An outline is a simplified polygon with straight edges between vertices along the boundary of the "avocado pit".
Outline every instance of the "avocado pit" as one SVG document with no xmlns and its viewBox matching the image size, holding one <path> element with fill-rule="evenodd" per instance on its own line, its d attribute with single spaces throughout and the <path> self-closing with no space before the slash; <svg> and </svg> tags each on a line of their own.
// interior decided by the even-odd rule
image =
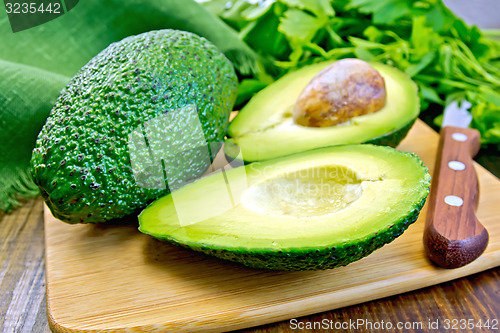
<svg viewBox="0 0 500 333">
<path fill-rule="evenodd" d="M 311 80 L 299 96 L 293 110 L 293 116 L 295 123 L 303 126 L 314 127 L 324 127 L 331 126 L 348 121 L 351 118 L 375 112 L 383 108 L 386 103 L 386 89 L 384 79 L 376 69 L 366 62 L 358 59 L 342 59 L 325 68 Z"/>
</svg>

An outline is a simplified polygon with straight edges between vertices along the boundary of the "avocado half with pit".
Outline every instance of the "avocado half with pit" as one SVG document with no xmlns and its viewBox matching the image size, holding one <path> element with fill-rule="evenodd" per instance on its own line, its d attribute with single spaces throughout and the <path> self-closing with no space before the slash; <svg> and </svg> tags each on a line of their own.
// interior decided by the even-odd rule
<svg viewBox="0 0 500 333">
<path fill-rule="evenodd" d="M 241 154 L 242 159 L 248 162 L 265 160 L 321 147 L 348 144 L 370 143 L 395 147 L 402 141 L 414 123 L 419 114 L 419 99 L 416 85 L 409 76 L 395 68 L 384 64 L 374 63 L 369 63 L 385 80 L 386 100 L 385 105 L 376 112 L 354 117 L 348 121 L 336 125 L 324 127 L 310 127 L 297 124 L 294 120 L 293 111 L 295 103 L 310 81 L 333 62 L 325 62 L 307 66 L 285 76 L 256 94 L 238 114 L 228 127 L 228 138 L 225 145 L 225 154 L 232 159 Z"/>
<path fill-rule="evenodd" d="M 156 238 L 224 259 L 241 263 L 250 267 L 278 270 L 313 270 L 328 269 L 349 264 L 366 256 L 397 237 L 412 223 L 416 220 L 429 192 L 430 177 L 426 168 L 415 154 L 398 151 L 390 147 L 365 144 L 321 148 L 268 161 L 253 163 L 208 176 L 191 183 L 152 203 L 139 216 L 140 231 Z"/>
</svg>

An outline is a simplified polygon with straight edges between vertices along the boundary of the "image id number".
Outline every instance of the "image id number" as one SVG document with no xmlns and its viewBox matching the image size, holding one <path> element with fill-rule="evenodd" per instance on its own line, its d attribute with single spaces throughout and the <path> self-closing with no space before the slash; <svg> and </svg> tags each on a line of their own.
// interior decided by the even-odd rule
<svg viewBox="0 0 500 333">
<path fill-rule="evenodd" d="M 44 13 L 61 14 L 61 4 L 56 2 L 54 3 L 50 3 L 46 4 L 42 3 L 41 4 L 35 3 L 5 3 L 6 9 L 7 14 L 25 14 L 32 13 L 30 14 L 39 13 Z"/>
<path fill-rule="evenodd" d="M 464 319 L 445 319 L 442 323 L 444 329 L 449 330 L 449 329 L 454 330 L 477 329 L 498 330 L 498 319 L 494 319 L 482 321 L 481 319 L 477 320 L 471 319 L 468 320 Z"/>
</svg>

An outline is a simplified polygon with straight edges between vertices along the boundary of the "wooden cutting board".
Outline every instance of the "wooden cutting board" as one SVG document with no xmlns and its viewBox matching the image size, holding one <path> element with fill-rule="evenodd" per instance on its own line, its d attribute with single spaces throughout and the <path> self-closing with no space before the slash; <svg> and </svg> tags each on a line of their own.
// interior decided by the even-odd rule
<svg viewBox="0 0 500 333">
<path fill-rule="evenodd" d="M 160 331 L 220 332 L 265 324 L 347 306 L 409 291 L 447 281 L 478 272 L 500 265 L 500 181 L 480 166 L 476 166 L 481 187 L 478 216 L 490 233 L 490 242 L 486 251 L 479 259 L 462 268 L 449 270 L 433 267 L 423 254 L 422 235 L 426 211 L 424 207 L 420 217 L 401 237 L 365 258 L 348 266 L 331 270 L 314 272 L 276 272 L 257 270 L 226 262 L 160 242 L 138 232 L 136 225 L 117 226 L 69 225 L 56 220 L 46 208 L 45 215 L 47 300 L 50 326 L 54 332 L 150 332 Z M 417 153 L 432 172 L 439 135 L 419 120 L 398 149 Z"/>
</svg>

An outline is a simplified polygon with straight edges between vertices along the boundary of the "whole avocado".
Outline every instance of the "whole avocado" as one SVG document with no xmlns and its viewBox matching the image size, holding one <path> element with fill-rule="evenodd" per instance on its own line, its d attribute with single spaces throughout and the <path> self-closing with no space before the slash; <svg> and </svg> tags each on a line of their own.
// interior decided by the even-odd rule
<svg viewBox="0 0 500 333">
<path fill-rule="evenodd" d="M 224 138 L 232 108 L 236 99 L 238 82 L 232 64 L 215 46 L 205 39 L 189 32 L 173 30 L 158 30 L 126 38 L 109 46 L 84 66 L 61 93 L 38 137 L 31 161 L 31 173 L 53 215 L 66 223 L 97 223 L 124 217 L 144 207 L 153 200 L 170 192 L 172 186 L 179 186 L 197 177 L 206 170 Z"/>
</svg>

